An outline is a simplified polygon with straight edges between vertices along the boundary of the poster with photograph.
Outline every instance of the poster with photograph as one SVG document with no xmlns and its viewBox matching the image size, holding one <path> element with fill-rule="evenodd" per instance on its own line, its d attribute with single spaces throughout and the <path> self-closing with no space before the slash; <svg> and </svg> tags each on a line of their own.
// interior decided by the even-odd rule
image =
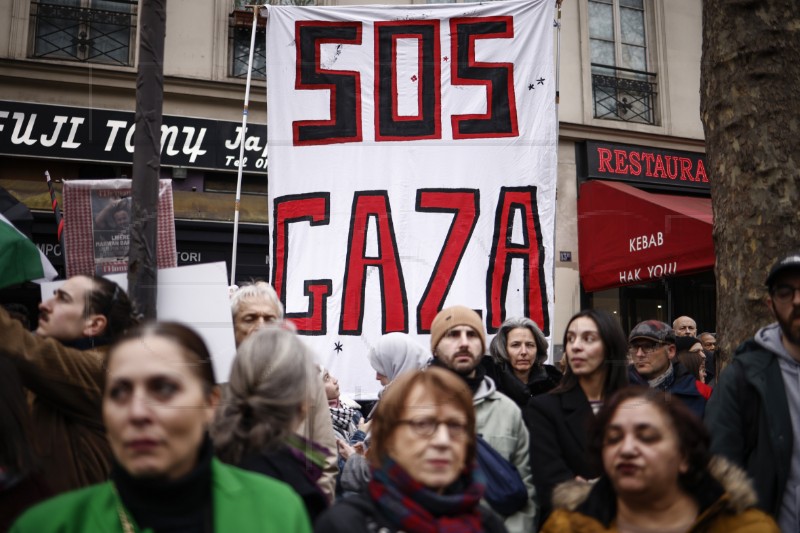
<svg viewBox="0 0 800 533">
<path fill-rule="evenodd" d="M 67 276 L 96 274 L 100 275 L 127 272 L 132 216 L 131 179 L 112 179 L 108 180 L 66 180 L 63 186 L 65 254 Z M 157 265 L 159 269 L 177 267 L 172 189 L 170 180 L 160 180 L 158 200 Z"/>
<path fill-rule="evenodd" d="M 127 263 L 130 241 L 131 199 L 129 191 L 100 189 L 91 191 L 91 200 L 95 262 L 99 273 L 115 270 L 119 267 L 124 270 Z"/>
</svg>

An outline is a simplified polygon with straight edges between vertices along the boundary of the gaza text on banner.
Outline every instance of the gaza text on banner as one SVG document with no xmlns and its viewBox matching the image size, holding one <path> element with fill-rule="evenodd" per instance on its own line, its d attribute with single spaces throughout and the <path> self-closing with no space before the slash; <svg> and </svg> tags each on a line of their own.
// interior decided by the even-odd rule
<svg viewBox="0 0 800 533">
<path fill-rule="evenodd" d="M 371 398 L 379 387 L 365 355 L 383 333 L 402 330 L 428 346 L 430 325 L 439 309 L 460 303 L 478 311 L 491 335 L 507 317 L 528 315 L 550 336 L 553 313 L 553 255 L 556 173 L 556 135 L 553 62 L 553 4 L 551 0 L 511 1 L 481 4 L 321 7 L 267 6 L 267 55 L 271 281 L 286 305 L 287 317 L 294 321 L 322 364 L 338 377 L 344 393 Z"/>
</svg>

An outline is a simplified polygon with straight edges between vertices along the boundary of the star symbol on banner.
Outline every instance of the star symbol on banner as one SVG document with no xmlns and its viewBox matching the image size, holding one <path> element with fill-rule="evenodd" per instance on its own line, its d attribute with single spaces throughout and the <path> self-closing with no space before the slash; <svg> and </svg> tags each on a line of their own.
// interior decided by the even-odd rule
<svg viewBox="0 0 800 533">
<path fill-rule="evenodd" d="M 538 85 L 544 85 L 544 83 L 545 79 L 541 77 L 540 78 L 536 80 Z"/>
<path fill-rule="evenodd" d="M 416 77 L 418 76 L 414 75 L 410 78 L 412 80 L 410 81 L 416 82 L 418 78 Z"/>
<path fill-rule="evenodd" d="M 444 62 L 448 62 L 449 60 L 448 56 L 444 56 L 443 59 Z"/>
<path fill-rule="evenodd" d="M 535 87 L 533 83 L 532 83 L 528 85 L 528 89 L 531 90 L 535 90 Z"/>
<path fill-rule="evenodd" d="M 335 345 L 334 350 L 338 353 L 343 351 L 343 348 L 342 343 L 338 342 L 335 342 Z"/>
</svg>

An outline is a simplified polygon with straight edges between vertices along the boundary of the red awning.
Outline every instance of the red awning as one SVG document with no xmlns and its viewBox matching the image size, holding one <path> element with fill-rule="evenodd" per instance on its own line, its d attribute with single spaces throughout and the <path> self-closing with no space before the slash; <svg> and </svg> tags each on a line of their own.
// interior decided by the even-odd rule
<svg viewBox="0 0 800 533">
<path fill-rule="evenodd" d="M 646 282 L 665 277 L 713 269 L 715 261 L 712 233 L 713 216 L 710 199 L 648 193 L 624 184 L 606 181 L 590 181 L 581 185 L 578 203 L 578 230 L 580 275 L 585 290 L 592 291 Z"/>
</svg>

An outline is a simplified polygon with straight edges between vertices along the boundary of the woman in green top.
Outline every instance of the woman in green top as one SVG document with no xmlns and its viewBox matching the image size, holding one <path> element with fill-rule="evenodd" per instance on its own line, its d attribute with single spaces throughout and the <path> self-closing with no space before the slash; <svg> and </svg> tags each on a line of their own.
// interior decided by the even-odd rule
<svg viewBox="0 0 800 533">
<path fill-rule="evenodd" d="M 110 481 L 62 495 L 30 509 L 12 527 L 11 532 L 71 532 L 96 531 L 129 533 L 137 531 L 250 532 L 310 532 L 309 521 L 301 501 L 288 486 L 265 477 L 225 465 L 213 458 L 213 450 L 207 433 L 220 397 L 208 351 L 201 338 L 189 328 L 175 323 L 155 323 L 136 328 L 121 338 L 109 351 L 105 362 L 107 375 L 102 407 L 107 436 L 115 459 Z"/>
</svg>

